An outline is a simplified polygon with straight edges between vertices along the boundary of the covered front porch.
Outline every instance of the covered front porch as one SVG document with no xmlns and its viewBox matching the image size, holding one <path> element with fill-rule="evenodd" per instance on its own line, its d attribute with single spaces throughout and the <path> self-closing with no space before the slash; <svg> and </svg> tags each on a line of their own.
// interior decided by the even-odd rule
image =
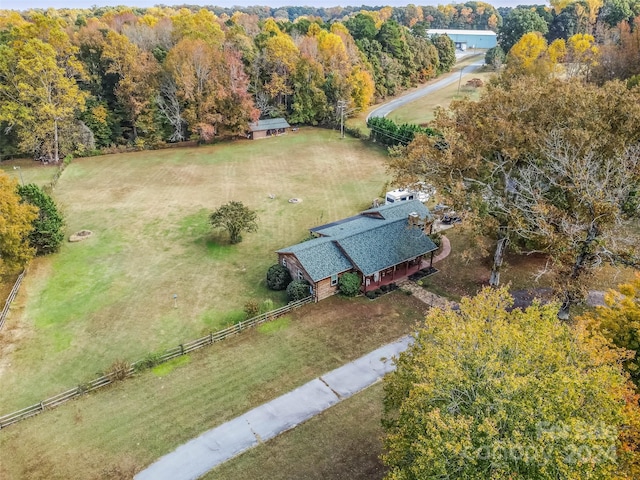
<svg viewBox="0 0 640 480">
<path fill-rule="evenodd" d="M 388 268 L 369 276 L 365 276 L 363 283 L 363 289 L 364 293 L 375 290 L 386 285 L 397 282 L 419 271 L 422 267 L 422 256 L 416 258 Z"/>
</svg>

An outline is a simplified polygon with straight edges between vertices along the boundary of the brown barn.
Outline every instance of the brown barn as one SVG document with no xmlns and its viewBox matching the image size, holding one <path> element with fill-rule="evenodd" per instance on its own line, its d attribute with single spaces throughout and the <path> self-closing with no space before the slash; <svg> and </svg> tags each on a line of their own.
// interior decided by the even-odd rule
<svg viewBox="0 0 640 480">
<path fill-rule="evenodd" d="M 283 134 L 287 132 L 290 126 L 284 118 L 275 118 L 269 119 L 259 120 L 256 122 L 249 124 L 250 131 L 249 138 L 254 139 L 265 138 L 270 136 Z"/>
<path fill-rule="evenodd" d="M 279 263 L 288 268 L 293 278 L 308 281 L 316 302 L 337 293 L 339 277 L 346 272 L 357 272 L 362 279 L 362 289 L 365 293 L 405 278 L 421 269 L 423 257 L 437 249 L 427 232 L 431 219 L 430 211 L 420 202 L 416 200 L 391 204 L 367 210 L 355 216 L 310 229 L 311 233 L 315 238 L 277 251 Z"/>
</svg>

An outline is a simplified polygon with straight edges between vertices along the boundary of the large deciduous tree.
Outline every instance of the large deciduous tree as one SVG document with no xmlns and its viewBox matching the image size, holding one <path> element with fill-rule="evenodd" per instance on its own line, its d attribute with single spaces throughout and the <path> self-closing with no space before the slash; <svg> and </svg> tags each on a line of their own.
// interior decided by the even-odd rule
<svg viewBox="0 0 640 480">
<path fill-rule="evenodd" d="M 605 295 L 605 306 L 598 306 L 595 312 L 587 312 L 582 319 L 589 323 L 617 346 L 635 352 L 634 357 L 627 359 L 624 364 L 632 379 L 636 385 L 640 385 L 640 358 L 638 354 L 640 350 L 640 274 L 637 274 L 634 280 L 620 285 L 615 289 L 610 289 Z"/>
<path fill-rule="evenodd" d="M 531 32 L 538 32 L 544 35 L 548 32 L 548 26 L 544 19 L 535 11 L 525 7 L 519 7 L 511 10 L 507 16 L 503 20 L 503 24 L 498 33 L 498 42 L 504 51 L 509 51 L 518 41 L 524 34 Z"/>
<path fill-rule="evenodd" d="M 37 217 L 37 208 L 32 205 L 23 203 L 17 192 L 17 182 L 0 170 L 0 276 L 8 273 L 12 273 L 25 266 L 35 253 L 34 249 L 29 244 L 29 235 L 33 228 L 33 222 Z"/>
<path fill-rule="evenodd" d="M 574 327 L 557 321 L 554 306 L 534 304 L 525 310 L 509 310 L 512 301 L 505 290 L 484 289 L 475 299 L 463 299 L 459 311 L 432 309 L 415 335 L 415 342 L 396 360 L 397 370 L 385 377 L 384 388 L 385 463 L 391 468 L 386 478 L 390 480 L 413 480 L 431 478 L 466 479 L 584 479 L 633 478 L 627 467 L 637 458 L 637 451 L 627 440 L 630 427 L 637 428 L 637 398 L 619 362 L 629 357 L 627 352 L 615 349 L 596 331 L 587 329 L 581 323 Z"/>
<path fill-rule="evenodd" d="M 492 233 L 497 243 L 490 284 L 498 285 L 503 252 L 507 242 L 522 251 L 545 251 L 554 262 L 552 272 L 558 273 L 566 307 L 577 300 L 583 276 L 606 261 L 637 266 L 637 231 L 625 227 L 625 222 L 639 217 L 637 197 L 640 171 L 637 164 L 637 152 L 632 146 L 640 135 L 640 91 L 627 89 L 625 85 L 618 82 L 596 87 L 574 79 L 569 81 L 545 81 L 531 77 L 524 77 L 503 85 L 491 86 L 478 102 L 453 102 L 450 111 L 440 111 L 433 126 L 443 137 L 418 137 L 390 163 L 398 183 L 408 185 L 418 180 L 430 181 L 453 204 L 468 211 L 482 235 Z M 626 104 L 628 108 L 620 109 L 619 104 Z"/>
<path fill-rule="evenodd" d="M 107 33 L 102 56 L 109 66 L 106 72 L 117 75 L 118 80 L 115 92 L 117 98 L 126 115 L 132 130 L 132 140 L 136 140 L 139 134 L 138 130 L 141 125 L 141 117 L 150 110 L 153 100 L 157 94 L 157 77 L 160 70 L 157 62 L 150 52 L 142 51 L 125 36 L 112 31 Z M 149 130 L 151 122 L 147 121 L 145 127 Z"/>
<path fill-rule="evenodd" d="M 233 244 L 239 243 L 242 239 L 241 232 L 252 232 L 256 231 L 258 227 L 257 220 L 257 213 L 245 206 L 242 202 L 236 201 L 231 201 L 214 211 L 210 216 L 210 222 L 213 228 L 223 228 L 227 230 L 230 236 L 230 242 Z"/>
<path fill-rule="evenodd" d="M 80 91 L 75 81 L 57 61 L 56 51 L 52 45 L 36 38 L 25 40 L 16 40 L 10 45 L 6 44 L 0 45 L 0 120 L 10 126 L 16 128 L 22 150 L 55 162 L 59 162 L 60 156 L 61 131 L 75 122 L 76 114 L 84 109 L 86 95 Z"/>
</svg>

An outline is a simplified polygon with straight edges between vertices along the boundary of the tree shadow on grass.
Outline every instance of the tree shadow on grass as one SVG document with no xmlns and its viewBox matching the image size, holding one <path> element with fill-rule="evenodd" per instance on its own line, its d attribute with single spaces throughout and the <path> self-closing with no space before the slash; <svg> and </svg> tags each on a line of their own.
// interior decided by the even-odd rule
<svg viewBox="0 0 640 480">
<path fill-rule="evenodd" d="M 214 233 L 209 233 L 198 238 L 194 243 L 204 245 L 207 251 L 208 255 L 217 258 L 225 257 L 235 250 L 234 245 L 230 243 L 229 237 L 226 232 L 212 232 Z"/>
</svg>

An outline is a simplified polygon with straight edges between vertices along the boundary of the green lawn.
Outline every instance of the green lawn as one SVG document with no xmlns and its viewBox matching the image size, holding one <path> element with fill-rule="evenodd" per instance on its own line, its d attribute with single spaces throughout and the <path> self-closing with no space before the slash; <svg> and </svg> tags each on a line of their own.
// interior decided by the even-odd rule
<svg viewBox="0 0 640 480">
<path fill-rule="evenodd" d="M 78 479 L 130 479 L 134 473 L 199 434 L 301 385 L 412 331 L 424 312 L 424 306 L 414 297 L 397 291 L 372 301 L 362 297 L 351 299 L 332 297 L 317 304 L 308 305 L 275 322 L 198 351 L 169 364 L 106 388 L 0 431 L 0 478 L 37 480 Z M 355 403 L 365 409 L 344 423 L 344 429 L 334 433 L 334 438 L 348 440 L 349 450 L 377 444 L 376 438 L 366 438 L 378 422 L 380 405 L 375 397 L 354 398 Z M 320 452 L 314 443 L 297 446 L 299 451 L 306 450 L 313 462 Z M 344 451 L 345 474 L 359 466 L 345 464 L 359 461 Z M 338 451 L 340 446 L 326 439 L 323 448 Z M 367 447 L 368 463 L 378 454 Z M 234 478 L 253 478 L 254 466 L 247 475 L 240 474 Z M 363 430 L 358 429 L 367 417 L 370 424 Z M 298 465 L 300 478 L 306 478 L 302 465 Z M 306 463 L 309 472 L 314 465 Z"/>
<path fill-rule="evenodd" d="M 339 132 L 308 128 L 288 135 L 253 142 L 245 140 L 198 148 L 162 150 L 76 159 L 64 172 L 53 195 L 65 213 L 68 235 L 83 228 L 93 231 L 93 237 L 79 243 L 65 243 L 59 254 L 33 262 L 8 320 L 0 353 L 11 350 L 0 363 L 0 415 L 30 405 L 94 377 L 118 359 L 131 361 L 223 327 L 243 317 L 244 302 L 272 298 L 277 306 L 285 300 L 282 292 L 269 292 L 264 285 L 265 270 L 276 261 L 275 250 L 302 240 L 311 226 L 345 217 L 370 206 L 386 180 L 384 151 L 370 144 L 353 139 L 340 139 Z M 225 232 L 212 233 L 208 225 L 208 213 L 230 200 L 239 200 L 258 212 L 259 231 L 246 236 L 240 245 L 229 246 Z M 303 200 L 297 204 L 287 202 L 292 196 Z M 177 295 L 178 308 L 174 308 L 173 295 Z"/>
<path fill-rule="evenodd" d="M 59 167 L 53 164 L 43 165 L 42 163 L 34 161 L 30 159 L 17 159 L 13 160 L 8 160 L 0 162 L 0 169 L 12 177 L 18 182 L 23 182 L 27 184 L 33 183 L 42 187 L 50 183 L 58 168 Z"/>
</svg>

